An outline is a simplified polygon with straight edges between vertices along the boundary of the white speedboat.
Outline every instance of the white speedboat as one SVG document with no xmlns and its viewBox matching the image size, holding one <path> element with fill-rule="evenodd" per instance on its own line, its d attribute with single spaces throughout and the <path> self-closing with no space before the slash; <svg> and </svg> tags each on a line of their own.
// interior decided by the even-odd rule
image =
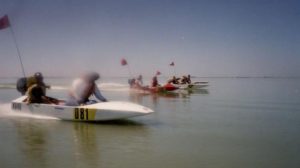
<svg viewBox="0 0 300 168">
<path fill-rule="evenodd" d="M 11 107 L 13 111 L 23 113 L 27 113 L 35 115 L 51 117 L 57 118 L 62 120 L 81 121 L 98 121 L 113 120 L 122 119 L 150 114 L 154 112 L 153 110 L 144 106 L 133 103 L 127 102 L 114 101 L 106 102 L 100 102 L 92 104 L 79 106 L 67 106 L 63 104 L 63 102 L 57 105 L 55 104 L 36 104 L 38 103 L 27 104 L 25 101 L 28 96 L 23 96 L 12 101 L 12 105 Z"/>
</svg>

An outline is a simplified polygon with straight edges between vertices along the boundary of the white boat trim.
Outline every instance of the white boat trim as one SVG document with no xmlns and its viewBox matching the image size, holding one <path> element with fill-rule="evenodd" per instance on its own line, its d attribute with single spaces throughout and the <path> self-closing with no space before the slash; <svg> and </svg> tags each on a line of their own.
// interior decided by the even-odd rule
<svg viewBox="0 0 300 168">
<path fill-rule="evenodd" d="M 206 84 L 201 84 L 197 83 L 195 84 L 174 84 L 174 86 L 178 87 L 180 89 L 186 89 L 190 90 L 197 89 L 201 89 L 206 87 L 210 85 Z"/>
</svg>

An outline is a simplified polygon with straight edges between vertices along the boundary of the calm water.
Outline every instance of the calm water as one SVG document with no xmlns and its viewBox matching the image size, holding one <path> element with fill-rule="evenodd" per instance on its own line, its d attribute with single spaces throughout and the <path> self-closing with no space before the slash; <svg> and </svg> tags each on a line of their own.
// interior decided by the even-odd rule
<svg viewBox="0 0 300 168">
<path fill-rule="evenodd" d="M 129 93 L 125 79 L 119 79 L 103 79 L 100 86 L 105 96 L 110 100 L 121 100 L 135 102 L 149 107 L 155 110 L 155 114 L 120 121 L 96 123 L 89 123 L 69 122 L 57 120 L 16 115 L 10 111 L 10 101 L 19 96 L 18 92 L 11 88 L 14 80 L 10 79 L 0 79 L 0 168 L 59 168 L 63 167 L 84 168 L 102 167 L 107 168 L 155 168 L 245 168 L 298 168 L 300 164 L 300 79 L 287 79 L 280 78 L 276 79 L 262 78 L 210 78 L 198 79 L 209 81 L 210 87 L 190 93 L 185 92 L 171 95 L 142 95 Z M 48 94 L 55 97 L 63 97 L 67 94 L 66 87 L 70 81 L 66 79 L 46 79 L 47 82 L 53 85 L 53 89 L 49 90 Z"/>
</svg>

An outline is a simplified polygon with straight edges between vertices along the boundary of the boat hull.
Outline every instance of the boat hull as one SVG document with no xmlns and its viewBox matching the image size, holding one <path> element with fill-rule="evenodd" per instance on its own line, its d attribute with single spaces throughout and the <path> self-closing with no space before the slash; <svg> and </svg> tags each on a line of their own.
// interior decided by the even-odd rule
<svg viewBox="0 0 300 168">
<path fill-rule="evenodd" d="M 16 112 L 32 114 L 33 115 L 52 117 L 64 120 L 79 121 L 101 121 L 122 119 L 146 115 L 153 113 L 153 110 L 143 106 L 136 104 L 128 102 L 120 102 L 116 101 L 108 102 L 102 102 L 88 105 L 76 106 L 71 106 L 48 104 L 39 104 L 35 103 L 31 104 L 27 104 L 23 101 L 26 99 L 26 95 L 22 97 L 17 99 L 12 102 L 12 110 Z"/>
<path fill-rule="evenodd" d="M 201 89 L 206 87 L 209 86 L 207 83 L 199 83 L 195 84 L 173 84 L 180 89 L 192 90 Z"/>
<path fill-rule="evenodd" d="M 138 92 L 147 93 L 163 93 L 172 92 L 180 88 L 178 88 L 178 87 L 172 84 L 166 84 L 162 86 L 152 87 L 147 86 L 143 87 L 138 87 L 140 86 L 135 87 L 131 87 L 131 90 L 134 90 Z"/>
</svg>

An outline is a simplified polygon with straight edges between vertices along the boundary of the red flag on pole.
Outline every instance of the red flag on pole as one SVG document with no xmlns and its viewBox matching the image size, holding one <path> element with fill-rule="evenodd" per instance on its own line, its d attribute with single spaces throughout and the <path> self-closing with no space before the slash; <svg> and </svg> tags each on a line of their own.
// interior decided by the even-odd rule
<svg viewBox="0 0 300 168">
<path fill-rule="evenodd" d="M 159 72 L 158 70 L 156 73 L 157 76 L 161 74 L 160 70 Z"/>
<path fill-rule="evenodd" d="M 121 65 L 123 66 L 127 65 L 127 63 L 126 59 L 122 58 L 124 59 L 121 59 Z"/>
<path fill-rule="evenodd" d="M 9 20 L 7 15 L 6 15 L 1 18 L 0 19 L 0 30 L 3 29 L 4 29 L 10 26 Z"/>
<path fill-rule="evenodd" d="M 174 66 L 175 65 L 174 62 L 171 62 L 170 66 Z"/>
</svg>

